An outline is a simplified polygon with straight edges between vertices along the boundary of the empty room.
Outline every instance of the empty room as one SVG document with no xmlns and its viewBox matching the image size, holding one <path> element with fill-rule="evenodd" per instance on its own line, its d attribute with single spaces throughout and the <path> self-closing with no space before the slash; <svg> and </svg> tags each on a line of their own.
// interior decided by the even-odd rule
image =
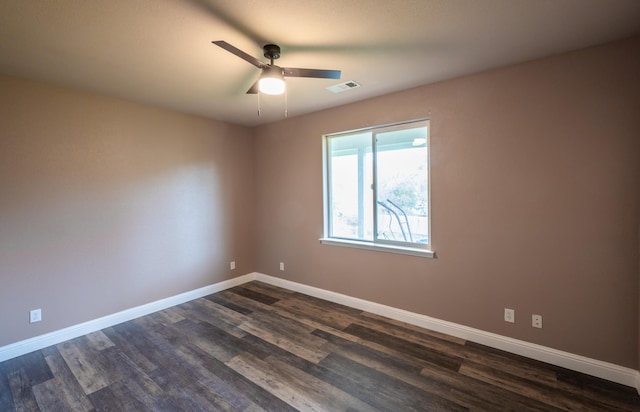
<svg viewBox="0 0 640 412">
<path fill-rule="evenodd" d="M 112 0 L 1 0 L 0 5 L 0 411 L 640 411 L 640 2 L 636 0 L 348 0 L 344 1 Z"/>
</svg>

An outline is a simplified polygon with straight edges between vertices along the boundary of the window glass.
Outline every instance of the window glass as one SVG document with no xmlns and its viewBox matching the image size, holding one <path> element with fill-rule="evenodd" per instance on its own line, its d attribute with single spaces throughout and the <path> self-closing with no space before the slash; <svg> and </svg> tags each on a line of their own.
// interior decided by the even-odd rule
<svg viewBox="0 0 640 412">
<path fill-rule="evenodd" d="M 428 121 L 415 122 L 369 129 L 362 131 L 325 136 L 325 171 L 326 181 L 325 193 L 326 238 L 347 239 L 376 243 L 426 248 L 430 244 L 429 205 Z"/>
</svg>

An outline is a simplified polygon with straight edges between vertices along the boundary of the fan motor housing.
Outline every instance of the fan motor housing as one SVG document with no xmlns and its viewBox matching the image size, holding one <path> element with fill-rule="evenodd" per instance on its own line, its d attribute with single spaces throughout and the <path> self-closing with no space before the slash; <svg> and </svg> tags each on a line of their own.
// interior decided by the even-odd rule
<svg viewBox="0 0 640 412">
<path fill-rule="evenodd" d="M 274 44 L 267 44 L 263 46 L 264 56 L 272 60 L 278 59 L 280 56 L 281 50 L 279 46 Z"/>
</svg>

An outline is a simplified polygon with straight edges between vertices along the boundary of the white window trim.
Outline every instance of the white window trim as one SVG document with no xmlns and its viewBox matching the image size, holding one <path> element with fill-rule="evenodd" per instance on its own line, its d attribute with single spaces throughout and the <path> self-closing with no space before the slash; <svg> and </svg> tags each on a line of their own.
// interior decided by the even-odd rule
<svg viewBox="0 0 640 412">
<path fill-rule="evenodd" d="M 349 239 L 329 238 L 324 237 L 319 239 L 321 243 L 326 245 L 348 247 L 367 250 L 385 252 L 408 255 L 429 258 L 435 258 L 436 256 L 435 251 L 428 249 L 415 248 L 395 245 L 391 245 L 362 241 L 358 241 Z"/>
<path fill-rule="evenodd" d="M 379 242 L 362 241 L 351 239 L 345 239 L 329 237 L 329 203 L 328 184 L 329 180 L 327 164 L 327 152 L 326 148 L 327 140 L 330 136 L 334 136 L 342 134 L 347 134 L 362 131 L 425 121 L 431 122 L 429 118 L 423 118 L 414 120 L 353 130 L 338 133 L 334 133 L 323 135 L 322 159 L 323 175 L 323 230 L 324 236 L 319 239 L 320 243 L 325 245 L 347 247 L 375 251 L 392 253 L 429 258 L 436 258 L 436 252 L 432 249 L 431 214 L 431 161 L 430 156 L 431 148 L 430 144 L 431 138 L 430 126 L 427 136 L 428 152 L 427 150 L 429 172 L 427 177 L 428 179 L 428 211 L 429 221 L 428 228 L 429 246 L 424 248 L 393 244 L 387 244 Z"/>
</svg>

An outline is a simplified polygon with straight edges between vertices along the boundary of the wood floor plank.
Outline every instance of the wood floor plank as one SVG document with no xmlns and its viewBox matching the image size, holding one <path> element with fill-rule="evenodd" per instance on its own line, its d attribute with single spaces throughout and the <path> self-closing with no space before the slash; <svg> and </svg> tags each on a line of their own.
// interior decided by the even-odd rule
<svg viewBox="0 0 640 412">
<path fill-rule="evenodd" d="M 167 332 L 166 336 L 160 331 L 150 328 L 144 328 L 140 322 L 140 328 L 133 330 L 125 330 L 121 332 L 129 339 L 135 339 L 135 344 L 139 350 L 144 351 L 147 358 L 158 367 L 146 375 L 150 376 L 161 388 L 165 389 L 172 385 L 178 385 L 189 386 L 197 383 L 197 378 L 194 374 L 176 353 L 176 347 L 182 340 L 186 341 L 189 339 L 188 335 L 181 334 L 169 333 L 170 328 L 164 328 Z"/>
<path fill-rule="evenodd" d="M 204 322 L 211 323 L 233 335 L 240 338 L 244 336 L 245 332 L 241 330 L 238 326 L 248 320 L 246 316 L 206 299 L 198 299 L 181 305 L 177 308 L 182 314 L 187 316 L 192 320 L 196 318 Z"/>
<path fill-rule="evenodd" d="M 330 311 L 343 316 L 352 317 L 357 317 L 361 316 L 364 312 L 362 310 L 350 307 L 344 305 L 318 298 L 313 296 L 307 295 L 300 293 L 296 293 L 293 297 L 305 300 L 309 305 L 313 305 L 319 308 L 324 308 Z"/>
<path fill-rule="evenodd" d="M 399 339 L 395 342 L 405 342 L 404 345 L 408 345 L 415 348 L 426 348 L 429 353 L 438 354 L 445 360 L 453 361 L 456 365 L 465 359 L 475 357 L 475 353 L 467 348 L 464 340 L 453 341 L 449 339 L 442 339 L 442 334 L 425 333 L 407 328 L 402 324 L 398 322 L 387 322 L 381 319 L 370 320 L 368 316 L 364 316 L 356 321 L 343 331 L 346 333 L 352 333 L 356 336 L 374 342 L 383 343 L 384 339 L 377 339 L 375 334 L 380 333 L 393 339 Z M 395 343 L 391 343 L 389 347 L 395 347 Z"/>
<path fill-rule="evenodd" d="M 96 391 L 106 387 L 118 379 L 110 374 L 108 370 L 104 368 L 105 361 L 102 360 L 100 352 L 94 349 L 89 345 L 87 337 L 83 336 L 57 345 L 57 348 L 77 380 L 83 389 L 84 393 L 88 395 Z"/>
<path fill-rule="evenodd" d="M 441 352 L 445 352 L 458 353 L 467 341 L 458 338 L 454 343 L 451 339 L 443 338 L 441 334 L 429 333 L 422 331 L 417 331 L 413 328 L 409 328 L 399 324 L 377 319 L 373 320 L 368 316 L 364 315 L 352 322 L 356 325 L 380 332 L 424 346 L 428 347 Z"/>
<path fill-rule="evenodd" d="M 209 295 L 203 298 L 232 310 L 236 312 L 245 315 L 250 315 L 253 311 L 247 308 L 241 306 L 231 301 L 225 297 L 221 293 L 217 293 L 219 294 Z"/>
<path fill-rule="evenodd" d="M 248 320 L 247 316 L 224 306 L 207 299 L 202 298 L 193 301 L 194 303 L 199 305 L 204 308 L 218 321 L 218 320 L 233 326 L 237 326 L 244 322 Z"/>
<path fill-rule="evenodd" d="M 288 383 L 289 386 L 296 386 L 297 391 L 303 393 L 306 399 L 312 401 L 319 408 L 323 410 L 334 411 L 338 411 L 352 409 L 360 411 L 378 411 L 374 407 L 332 385 L 289 364 L 280 360 L 277 357 L 271 356 L 264 361 L 278 377 Z"/>
<path fill-rule="evenodd" d="M 362 312 L 358 323 L 360 323 L 364 326 L 376 328 L 382 325 L 387 325 L 392 326 L 413 332 L 420 336 L 426 335 L 460 345 L 464 345 L 467 341 L 465 339 L 426 329 L 404 322 L 389 318 L 376 314 L 368 312 Z"/>
<path fill-rule="evenodd" d="M 239 338 L 226 332 L 222 329 L 216 327 L 208 323 L 196 322 L 185 320 L 174 325 L 175 332 L 168 331 L 164 332 L 169 336 L 171 333 L 189 335 L 189 342 L 202 350 L 214 358 L 224 362 L 234 357 L 240 352 L 241 348 L 236 345 Z"/>
<path fill-rule="evenodd" d="M 160 393 L 160 388 L 152 382 L 147 373 L 139 367 L 136 363 L 126 356 L 126 354 L 116 347 L 110 347 L 101 352 L 107 363 L 106 368 L 112 376 L 116 376 L 118 381 L 125 381 L 131 383 L 139 384 L 145 388 L 145 392 L 150 392 L 152 395 Z"/>
<path fill-rule="evenodd" d="M 240 374 L 236 372 L 217 359 L 208 356 L 196 347 L 187 344 L 180 349 L 186 356 L 185 360 L 197 372 L 201 382 L 219 394 L 232 405 L 240 409 L 258 411 L 262 410 L 285 411 L 289 409 L 288 405 L 269 392 L 257 386 Z M 256 351 L 252 350 L 244 353 L 251 353 Z"/>
<path fill-rule="evenodd" d="M 632 388 L 626 387 L 598 378 L 561 368 L 557 368 L 556 372 L 557 376 L 557 380 L 556 387 L 560 390 L 567 393 L 573 393 L 581 398 L 588 399 L 607 405 L 615 410 L 640 412 L 640 397 L 636 391 Z"/>
<path fill-rule="evenodd" d="M 256 387 L 252 387 L 250 382 L 225 366 L 223 362 L 211 356 L 211 354 L 199 348 L 189 339 L 176 344 L 175 354 L 176 358 L 180 363 L 180 367 L 169 372 L 160 373 L 161 369 L 156 372 L 154 378 L 161 383 L 172 396 L 178 398 L 177 402 L 183 404 L 187 401 L 178 393 L 187 387 L 191 390 L 198 390 L 201 396 L 205 396 L 207 405 L 212 404 L 211 410 L 287 410 L 287 407 L 271 394 Z M 233 341 L 238 342 L 237 338 L 227 335 Z M 185 375 L 190 375 L 188 380 L 184 381 Z M 179 378 L 174 377 L 175 372 L 179 374 Z M 226 332 L 220 330 L 221 335 Z M 193 410 L 190 406 L 187 410 Z"/>
<path fill-rule="evenodd" d="M 320 305 L 299 295 L 295 295 L 288 299 L 279 301 L 272 306 L 280 308 L 289 313 L 313 320 L 318 323 L 337 329 L 341 329 L 345 328 L 354 322 L 358 318 L 351 313 L 347 314 L 336 311 L 334 306 Z"/>
<path fill-rule="evenodd" d="M 298 312 L 292 312 L 279 306 L 280 301 L 273 305 L 267 305 L 239 295 L 225 295 L 224 292 L 215 295 L 207 296 L 207 299 L 213 301 L 222 306 L 224 306 L 242 314 L 250 314 L 255 312 L 272 314 L 275 313 L 284 318 L 287 318 L 299 323 L 309 326 L 311 330 L 318 328 L 328 330 L 333 332 L 333 328 L 327 325 L 327 321 L 319 322 L 311 318 L 306 314 Z M 297 293 L 288 291 L 288 295 L 295 300 Z M 346 337 L 352 335 L 344 335 Z"/>
<path fill-rule="evenodd" d="M 0 411 L 8 411 L 15 410 L 15 406 L 13 401 L 13 397 L 11 389 L 8 378 L 8 365 L 10 361 L 0 362 Z"/>
<path fill-rule="evenodd" d="M 374 384 L 369 388 L 363 388 L 357 377 L 352 380 L 346 380 L 342 371 L 336 371 L 326 367 L 324 360 L 319 364 L 315 364 L 261 340 L 253 336 L 247 336 L 243 340 L 250 340 L 257 345 L 262 345 L 263 351 L 270 351 L 279 359 L 287 364 L 343 390 L 355 396 L 368 403 L 371 396 L 376 397 L 374 401 L 380 410 L 400 410 L 396 404 L 395 408 L 392 403 L 375 393 L 377 389 L 373 389 Z M 420 368 L 413 368 L 415 374 Z M 457 410 L 460 408 L 456 407 L 451 410 Z M 385 382 L 378 382 L 382 385 Z"/>
<path fill-rule="evenodd" d="M 37 385 L 33 386 L 33 392 L 38 405 L 42 405 L 43 406 L 38 408 L 42 411 L 88 411 L 93 409 L 93 405 L 88 409 L 76 409 L 69 403 L 67 398 L 64 393 L 60 393 L 59 387 L 62 385 L 55 378 Z"/>
<path fill-rule="evenodd" d="M 276 307 L 277 303 L 274 307 L 273 313 L 283 317 L 307 326 L 312 329 L 317 329 L 325 331 L 334 335 L 340 336 L 347 340 L 360 341 L 360 338 L 327 325 L 326 322 L 319 322 L 316 320 L 307 316 L 303 313 L 295 312 L 291 312 L 286 309 L 280 307 Z"/>
<path fill-rule="evenodd" d="M 41 351 L 35 351 L 20 357 L 19 362 L 21 366 L 25 370 L 31 385 L 35 385 L 44 382 L 53 378 L 53 374 L 48 365 Z"/>
<path fill-rule="evenodd" d="M 218 293 L 218 295 L 227 302 L 249 311 L 253 314 L 253 313 L 258 312 L 267 313 L 271 313 L 273 309 L 270 304 L 267 304 L 243 295 L 242 294 L 234 293 L 232 289 Z"/>
<path fill-rule="evenodd" d="M 292 369 L 274 359 L 269 362 L 258 359 L 248 354 L 242 354 L 229 361 L 227 365 L 261 387 L 268 390 L 290 405 L 300 410 L 309 411 L 343 411 L 349 407 L 356 406 L 358 410 L 374 410 L 373 408 L 357 399 L 346 394 L 338 395 L 339 390 L 300 371 L 291 374 Z M 325 394 L 320 393 L 324 390 Z"/>
<path fill-rule="evenodd" d="M 148 315 L 157 323 L 163 325 L 167 325 L 175 323 L 180 321 L 184 319 L 177 307 L 172 307 Z"/>
<path fill-rule="evenodd" d="M 33 386 L 46 382 L 53 379 L 53 374 L 45 360 L 42 351 L 37 351 L 6 361 L 1 364 L 0 371 L 4 376 L 0 381 L 0 387 L 3 391 L 1 404 L 11 405 L 10 408 L 19 411 L 34 411 L 39 410 L 36 398 L 33 390 Z"/>
<path fill-rule="evenodd" d="M 152 329 L 146 329 L 152 341 L 160 348 L 164 347 L 164 343 L 172 342 L 173 350 L 161 359 L 154 358 L 162 367 L 152 373 L 153 379 L 169 393 L 173 402 L 188 410 L 192 410 L 191 400 L 196 399 L 205 406 L 206 410 L 239 410 L 245 405 L 235 405 L 236 397 L 219 395 L 222 389 L 222 394 L 228 394 L 231 390 L 225 390 L 222 382 L 216 378 L 216 373 L 199 366 L 204 362 L 224 367 L 223 363 L 215 358 L 225 359 L 229 353 L 234 354 L 243 346 L 238 344 L 238 339 L 222 330 L 214 327 L 209 324 L 191 322 L 186 319 L 173 325 L 174 330 L 167 328 L 161 333 Z M 272 400 L 265 396 L 256 397 L 254 393 L 245 407 L 256 410 L 260 410 L 259 404 L 264 403 L 268 405 L 273 404 Z M 188 388 L 192 391 L 197 390 L 191 398 L 185 397 L 179 388 Z M 176 340 L 176 337 L 186 337 L 186 339 Z M 188 330 L 188 334 L 182 333 Z"/>
<path fill-rule="evenodd" d="M 365 318 L 375 319 L 375 323 L 360 319 L 355 322 L 358 326 L 363 326 L 428 348 L 438 353 L 449 355 L 460 359 L 482 364 L 507 372 L 515 376 L 524 378 L 531 381 L 544 383 L 550 385 L 555 385 L 557 380 L 555 371 L 540 362 L 513 362 L 513 358 L 500 351 L 488 351 L 486 347 L 475 344 L 470 344 L 461 339 L 454 340 L 446 339 L 446 335 L 434 333 L 425 333 L 421 331 L 415 331 L 415 327 L 409 328 L 401 322 L 393 321 L 388 321 L 377 316 L 372 317 L 366 313 Z"/>
<path fill-rule="evenodd" d="M 23 367 L 10 371 L 7 377 L 14 404 L 15 410 L 19 412 L 26 411 L 38 411 L 40 410 L 33 392 L 29 377 L 25 369 Z"/>
<path fill-rule="evenodd" d="M 326 341 L 310 333 L 314 330 L 298 322 L 293 322 L 289 319 L 283 318 L 274 313 L 270 316 L 266 316 L 260 313 L 254 313 L 251 319 L 239 326 L 240 328 L 249 333 L 312 362 L 317 363 L 329 354 L 322 347 Z"/>
<path fill-rule="evenodd" d="M 181 385 L 170 385 L 167 391 L 173 404 L 180 410 L 189 411 L 214 411 L 237 412 L 241 411 L 218 396 L 215 392 L 211 391 L 199 382 L 195 382 L 189 386 Z"/>
<path fill-rule="evenodd" d="M 283 300 L 289 299 L 297 293 L 297 292 L 285 289 L 262 282 L 258 281 L 254 281 L 241 285 L 246 288 L 272 297 L 276 299 Z"/>
<path fill-rule="evenodd" d="M 450 386 L 431 381 L 427 382 L 419 376 L 423 365 L 408 362 L 405 360 L 394 357 L 384 352 L 379 352 L 375 350 L 341 338 L 337 336 L 331 336 L 316 330 L 328 341 L 327 348 L 331 353 L 334 353 L 370 368 L 433 394 L 446 398 L 450 389 Z"/>
<path fill-rule="evenodd" d="M 92 347 L 98 351 L 101 351 L 107 348 L 114 346 L 114 343 L 101 331 L 97 331 L 86 335 L 86 337 Z"/>
<path fill-rule="evenodd" d="M 433 364 L 457 371 L 462 363 L 462 358 L 458 355 L 431 350 L 427 347 L 421 345 L 404 339 L 371 329 L 356 324 L 352 324 L 343 331 L 369 341 L 377 343 L 375 344 L 386 346 L 410 355 L 416 358 L 424 360 Z"/>
<path fill-rule="evenodd" d="M 578 399 L 569 393 L 562 397 L 556 396 L 557 391 L 551 388 L 531 384 L 523 382 L 506 373 L 481 365 L 469 363 L 465 363 L 460 370 L 461 375 L 468 376 L 502 388 L 505 388 L 514 393 L 522 394 L 527 397 L 538 400 L 552 407 L 563 410 L 591 412 L 613 410 L 602 404 Z"/>
<path fill-rule="evenodd" d="M 332 371 L 335 381 L 331 383 L 339 387 L 380 410 L 425 411 L 467 411 L 466 407 L 447 400 L 436 395 L 430 394 L 383 373 L 339 355 L 332 353 L 321 361 L 320 365 Z"/>
<path fill-rule="evenodd" d="M 209 390 L 215 393 L 229 405 L 236 409 L 243 410 L 249 408 L 260 409 L 248 398 L 240 392 L 229 382 L 219 376 L 219 372 L 223 370 L 228 369 L 224 363 L 212 357 L 207 353 L 197 347 L 187 342 L 181 344 L 177 353 L 189 366 L 197 377 L 199 382 Z"/>
<path fill-rule="evenodd" d="M 261 303 L 267 305 L 271 305 L 279 301 L 279 299 L 264 293 L 258 292 L 243 286 L 238 286 L 230 289 L 229 288 L 229 292 L 234 293 L 239 295 Z"/>
<path fill-rule="evenodd" d="M 477 364 L 481 364 L 494 369 L 500 370 L 514 377 L 521 378 L 527 381 L 539 383 L 551 387 L 557 387 L 557 375 L 555 370 L 550 369 L 542 363 L 520 362 L 515 362 L 510 357 L 481 350 L 465 345 L 460 351 L 460 356 L 467 361 Z"/>
<path fill-rule="evenodd" d="M 47 409 L 53 395 L 60 398 L 64 405 L 68 406 L 67 410 L 80 411 L 91 411 L 94 407 L 64 360 L 58 351 L 53 346 L 54 351 L 52 351 L 45 358 L 55 378 L 40 385 L 47 385 L 47 388 L 42 391 L 46 393 L 35 392 L 38 403 L 43 410 Z M 34 389 L 39 388 L 37 384 Z M 52 388 L 53 394 L 49 392 Z M 46 399 L 42 398 L 46 395 Z M 57 408 L 50 408 L 54 410 Z M 65 410 L 64 408 L 59 410 Z"/>
<path fill-rule="evenodd" d="M 95 406 L 96 412 L 105 411 L 139 412 L 151 411 L 151 410 L 130 394 L 126 385 L 120 382 L 117 382 L 112 385 L 104 387 L 91 393 L 89 397 L 91 401 Z"/>
<path fill-rule="evenodd" d="M 330 352 L 335 353 L 409 384 L 428 392 L 474 410 L 498 410 L 507 403 L 517 407 L 517 411 L 548 411 L 549 409 L 546 405 L 533 403 L 529 400 L 508 394 L 482 382 L 475 382 L 470 379 L 462 379 L 457 372 L 443 368 L 439 368 L 418 359 L 410 359 L 406 357 L 399 357 L 388 351 L 381 351 L 343 339 L 338 336 L 333 336 L 319 330 L 313 333 L 319 334 L 327 340 Z M 423 368 L 428 368 L 432 373 L 428 376 L 422 373 Z M 453 389 L 459 389 L 453 393 Z"/>
<path fill-rule="evenodd" d="M 114 327 L 115 331 L 130 342 L 136 349 L 144 353 L 146 358 L 155 365 L 154 369 L 146 372 L 143 376 L 147 376 L 153 381 L 153 385 L 157 385 L 165 392 L 175 385 L 180 386 L 189 387 L 197 382 L 197 378 L 194 374 L 176 353 L 175 345 L 170 343 L 171 337 L 165 338 L 160 334 L 152 329 L 144 329 L 138 324 L 133 322 L 126 325 L 119 325 Z M 142 380 L 141 383 L 147 384 L 146 380 Z M 185 340 L 189 338 L 183 336 Z"/>
<path fill-rule="evenodd" d="M 135 363 L 137 367 L 147 373 L 157 368 L 157 365 L 148 359 L 145 355 L 144 350 L 139 349 L 134 343 L 134 340 L 120 334 L 113 327 L 102 330 L 103 332 L 125 355 Z M 122 332 L 122 324 L 120 329 Z"/>
</svg>

